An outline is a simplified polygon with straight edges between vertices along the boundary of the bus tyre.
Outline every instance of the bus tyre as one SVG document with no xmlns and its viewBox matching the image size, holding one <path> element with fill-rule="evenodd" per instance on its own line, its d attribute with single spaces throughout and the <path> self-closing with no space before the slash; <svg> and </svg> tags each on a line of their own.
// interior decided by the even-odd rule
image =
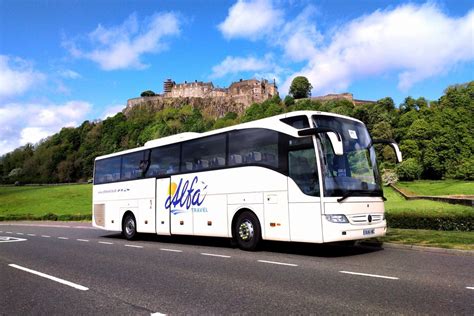
<svg viewBox="0 0 474 316">
<path fill-rule="evenodd" d="M 135 238 L 137 234 L 136 227 L 136 222 L 135 217 L 131 214 L 127 214 L 124 219 L 123 221 L 122 228 L 122 233 L 127 240 L 131 240 Z"/>
<path fill-rule="evenodd" d="M 256 249 L 261 239 L 261 230 L 259 222 L 257 217 L 253 213 L 246 211 L 239 215 L 238 219 L 235 223 L 234 232 L 234 237 L 237 242 L 238 246 L 243 250 L 251 251 Z"/>
</svg>

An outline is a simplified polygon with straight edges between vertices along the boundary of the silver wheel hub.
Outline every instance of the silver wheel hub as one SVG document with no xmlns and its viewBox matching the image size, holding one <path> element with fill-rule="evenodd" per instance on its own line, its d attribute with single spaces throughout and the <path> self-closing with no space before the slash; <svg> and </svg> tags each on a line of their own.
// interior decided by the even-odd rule
<svg viewBox="0 0 474 316">
<path fill-rule="evenodd" d="M 132 235 L 134 233 L 135 229 L 135 224 L 133 220 L 134 219 L 129 219 L 126 224 L 125 227 L 125 228 L 127 235 Z"/>
<path fill-rule="evenodd" d="M 240 225 L 238 230 L 239 236 L 242 240 L 247 241 L 252 239 L 254 235 L 254 228 L 252 223 L 248 220 L 244 220 Z"/>
</svg>

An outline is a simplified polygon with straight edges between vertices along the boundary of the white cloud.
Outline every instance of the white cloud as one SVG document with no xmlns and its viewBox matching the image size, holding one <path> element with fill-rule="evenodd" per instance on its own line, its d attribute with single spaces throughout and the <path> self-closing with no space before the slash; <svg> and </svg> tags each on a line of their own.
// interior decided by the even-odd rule
<svg viewBox="0 0 474 316">
<path fill-rule="evenodd" d="M 227 39 L 236 38 L 245 38 L 255 40 L 271 33 L 281 23 L 283 16 L 283 11 L 279 9 L 274 8 L 272 1 L 268 0 L 255 0 L 251 1 L 239 0 L 229 10 L 228 15 L 222 23 L 218 25 L 218 28 Z"/>
<path fill-rule="evenodd" d="M 305 75 L 319 93 L 338 92 L 345 90 L 354 80 L 370 76 L 379 76 L 394 72 L 398 74 L 398 88 L 404 92 L 417 83 L 425 79 L 445 73 L 460 63 L 473 61 L 474 57 L 474 10 L 462 17 L 456 18 L 447 16 L 439 7 L 432 3 L 427 3 L 423 5 L 405 4 L 390 10 L 379 10 L 354 20 L 335 30 L 327 45 L 316 49 L 310 56 L 293 55 L 297 61 L 299 57 L 307 59 L 307 64 L 302 70 L 288 78 L 284 85 L 286 89 L 294 77 L 298 75 Z M 298 41 L 294 47 L 286 53 L 298 52 Z M 305 49 L 304 41 L 300 41 L 300 48 Z"/>
<path fill-rule="evenodd" d="M 29 62 L 17 57 L 11 57 L 4 55 L 0 55 L 0 98 L 18 95 L 23 93 L 42 82 L 47 77 L 43 74 L 33 69 L 33 66 Z"/>
<path fill-rule="evenodd" d="M 236 74 L 242 72 L 250 72 L 267 71 L 271 69 L 275 68 L 275 64 L 271 55 L 267 54 L 264 58 L 260 59 L 252 56 L 246 57 L 239 57 L 227 56 L 220 64 L 213 66 L 212 71 L 211 78 L 220 78 L 230 74 Z"/>
<path fill-rule="evenodd" d="M 180 31 L 180 22 L 178 16 L 173 13 L 157 13 L 152 16 L 147 18 L 140 23 L 134 13 L 119 26 L 107 27 L 100 25 L 93 31 L 82 41 L 90 45 L 89 49 L 81 49 L 74 40 L 64 40 L 63 45 L 70 53 L 73 57 L 88 59 L 97 63 L 104 70 L 131 69 L 141 69 L 149 67 L 141 61 L 142 55 L 148 53 L 157 53 L 166 49 L 168 44 L 164 41 L 166 37 L 179 35 Z"/>
<path fill-rule="evenodd" d="M 63 127 L 71 127 L 78 126 L 85 118 L 93 106 L 89 103 L 84 101 L 70 101 L 64 104 L 55 105 L 29 104 L 25 104 L 13 103 L 0 107 L 0 156 L 14 149 L 27 143 L 36 143 L 42 139 L 57 132 Z"/>
<path fill-rule="evenodd" d="M 308 6 L 294 19 L 285 23 L 281 31 L 276 34 L 277 39 L 275 40 L 283 49 L 286 57 L 297 62 L 303 61 L 309 59 L 317 53 L 317 45 L 321 43 L 323 39 L 322 34 L 318 31 L 314 22 L 315 20 L 316 9 L 312 6 Z"/>
<path fill-rule="evenodd" d="M 66 79 L 78 79 L 82 77 L 80 74 L 74 71 L 69 69 L 65 69 L 58 72 L 59 76 L 60 76 Z"/>
<path fill-rule="evenodd" d="M 117 105 L 112 105 L 107 107 L 104 111 L 102 117 L 103 120 L 107 119 L 108 117 L 112 117 L 116 115 L 118 113 L 122 111 L 125 107 L 125 105 L 121 104 L 115 104 Z"/>
</svg>

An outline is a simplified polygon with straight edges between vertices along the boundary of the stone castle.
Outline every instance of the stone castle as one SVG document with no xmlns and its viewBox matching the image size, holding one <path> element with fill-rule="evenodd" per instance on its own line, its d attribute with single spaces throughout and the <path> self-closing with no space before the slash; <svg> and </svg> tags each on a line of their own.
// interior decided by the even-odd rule
<svg viewBox="0 0 474 316">
<path fill-rule="evenodd" d="M 161 110 L 167 107 L 180 107 L 185 104 L 188 104 L 199 109 L 204 113 L 216 117 L 221 117 L 230 112 L 234 112 L 240 115 L 253 103 L 260 103 L 273 97 L 280 94 L 274 79 L 273 82 L 263 79 L 261 81 L 256 79 L 240 80 L 232 83 L 229 87 L 225 88 L 215 87 L 212 82 L 204 82 L 200 81 L 177 83 L 171 79 L 167 79 L 163 84 L 163 93 L 152 96 L 141 97 L 128 100 L 124 113 L 127 114 L 133 107 L 142 106 L 150 107 L 156 110 Z M 340 94 L 329 94 L 324 96 L 314 97 L 311 99 L 323 102 L 345 99 L 356 105 L 366 103 L 374 103 L 374 101 L 358 100 L 354 99 L 352 93 L 342 93 Z"/>
<path fill-rule="evenodd" d="M 264 79 L 260 80 L 252 79 L 245 80 L 241 79 L 237 82 L 233 82 L 229 87 L 225 88 L 215 87 L 212 82 L 205 82 L 197 81 L 191 82 L 177 83 L 171 79 L 167 79 L 163 85 L 163 93 L 154 96 L 129 99 L 125 111 L 137 105 L 149 104 L 158 109 L 167 106 L 178 106 L 181 104 L 189 104 L 201 108 L 210 114 L 221 116 L 230 111 L 242 114 L 252 103 L 259 103 L 278 95 L 278 89 L 275 81 L 271 82 Z"/>
<path fill-rule="evenodd" d="M 272 83 L 264 79 L 261 81 L 255 79 L 243 80 L 241 78 L 239 82 L 234 82 L 227 88 L 214 87 L 213 82 L 199 82 L 197 81 L 189 83 L 187 82 L 178 84 L 168 78 L 164 83 L 163 96 L 173 98 L 204 98 L 227 97 L 238 103 L 248 106 L 254 103 L 262 102 L 278 94 L 278 90 L 274 80 Z"/>
</svg>

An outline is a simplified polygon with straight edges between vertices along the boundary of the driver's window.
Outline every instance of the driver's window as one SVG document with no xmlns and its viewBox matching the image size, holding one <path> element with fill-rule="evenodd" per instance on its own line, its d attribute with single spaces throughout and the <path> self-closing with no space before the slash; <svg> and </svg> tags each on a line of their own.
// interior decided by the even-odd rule
<svg viewBox="0 0 474 316">
<path fill-rule="evenodd" d="M 315 153 L 313 148 L 307 148 L 309 149 L 294 150 L 288 152 L 289 175 L 296 183 L 303 193 L 313 196 L 320 196 L 317 168 Z"/>
</svg>

